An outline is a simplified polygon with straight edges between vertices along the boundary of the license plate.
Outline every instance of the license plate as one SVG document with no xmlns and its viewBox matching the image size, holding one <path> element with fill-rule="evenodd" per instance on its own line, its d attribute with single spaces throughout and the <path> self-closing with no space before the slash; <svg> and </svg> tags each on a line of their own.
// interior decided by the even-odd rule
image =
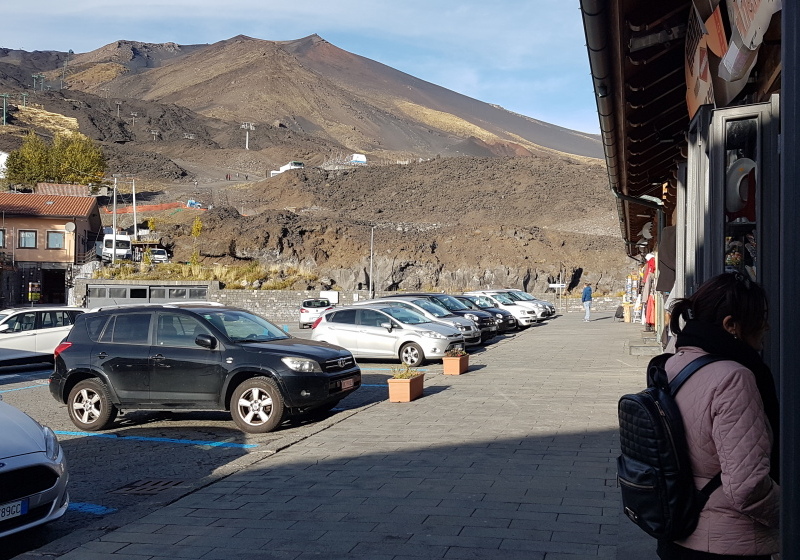
<svg viewBox="0 0 800 560">
<path fill-rule="evenodd" d="M 11 502 L 0 505 L 0 520 L 4 520 L 21 516 L 27 513 L 28 509 L 28 499 L 12 502 Z"/>
<path fill-rule="evenodd" d="M 343 379 L 341 383 L 341 388 L 344 389 L 348 389 L 353 387 L 355 382 L 354 378 L 346 378 L 348 379 Z"/>
</svg>

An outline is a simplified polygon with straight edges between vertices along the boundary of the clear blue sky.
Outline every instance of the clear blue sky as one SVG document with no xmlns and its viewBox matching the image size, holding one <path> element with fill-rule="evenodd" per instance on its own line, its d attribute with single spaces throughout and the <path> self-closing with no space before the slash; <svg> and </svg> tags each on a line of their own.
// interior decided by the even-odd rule
<svg viewBox="0 0 800 560">
<path fill-rule="evenodd" d="M 32 5 L 25 2 L 6 2 L 0 20 L 0 48 L 88 52 L 117 40 L 187 44 L 214 43 L 240 34 L 275 41 L 298 39 L 315 33 L 342 49 L 382 63 L 432 83 L 527 116 L 575 130 L 598 134 L 599 129 L 578 0 L 479 0 L 404 0 L 399 2 L 354 0 L 161 0 L 119 0 L 112 2 L 97 0 L 41 0 Z"/>
</svg>

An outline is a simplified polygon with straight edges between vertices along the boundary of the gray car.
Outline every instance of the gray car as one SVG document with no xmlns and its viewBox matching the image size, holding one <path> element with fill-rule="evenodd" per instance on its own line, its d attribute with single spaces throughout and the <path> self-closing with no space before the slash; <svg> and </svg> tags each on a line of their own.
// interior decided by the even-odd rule
<svg viewBox="0 0 800 560">
<path fill-rule="evenodd" d="M 414 311 L 428 318 L 429 320 L 456 327 L 462 334 L 466 347 L 481 344 L 481 330 L 472 320 L 455 315 L 448 310 L 425 297 L 409 296 L 393 296 L 391 297 L 374 299 L 354 303 L 353 305 L 370 305 L 377 302 L 382 304 L 398 306 Z"/>
<path fill-rule="evenodd" d="M 0 439 L 0 538 L 58 519 L 66 512 L 69 502 L 67 486 L 69 476 L 64 454 L 56 436 L 50 428 L 44 427 L 20 410 L 2 401 L 0 396 L 0 430 L 3 435 Z"/>
<path fill-rule="evenodd" d="M 369 305 L 347 306 L 326 312 L 313 327 L 312 340 L 327 342 L 345 348 L 358 358 L 384 358 L 397 359 L 412 367 L 420 365 L 430 359 L 441 359 L 448 350 L 458 347 L 463 347 L 464 342 L 461 333 L 457 328 L 431 320 L 422 315 L 404 307 L 382 303 L 376 303 Z"/>
</svg>

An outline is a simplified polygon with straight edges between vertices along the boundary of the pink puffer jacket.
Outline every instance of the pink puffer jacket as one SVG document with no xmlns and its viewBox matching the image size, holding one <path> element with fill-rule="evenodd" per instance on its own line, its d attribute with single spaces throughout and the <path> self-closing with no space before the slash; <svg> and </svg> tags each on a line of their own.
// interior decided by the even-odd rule
<svg viewBox="0 0 800 560">
<path fill-rule="evenodd" d="M 696 487 L 701 488 L 721 470 L 722 486 L 713 493 L 703 510 L 694 534 L 676 543 L 687 548 L 719 554 L 740 555 L 764 555 L 777 553 L 779 549 L 779 485 L 770 478 L 770 451 L 773 437 L 752 372 L 737 362 L 722 361 L 709 364 L 696 372 L 677 393 L 676 401 L 684 421 Z M 667 375 L 671 381 L 684 366 L 705 353 L 701 348 L 684 347 L 665 363 Z"/>
</svg>

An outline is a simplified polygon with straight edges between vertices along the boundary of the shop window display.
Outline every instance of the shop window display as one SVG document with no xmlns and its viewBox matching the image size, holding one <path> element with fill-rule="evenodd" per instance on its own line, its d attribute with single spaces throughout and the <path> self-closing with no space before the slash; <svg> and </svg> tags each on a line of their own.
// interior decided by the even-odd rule
<svg viewBox="0 0 800 560">
<path fill-rule="evenodd" d="M 726 169 L 725 199 L 725 271 L 746 273 L 753 281 L 757 281 L 757 233 L 758 159 L 758 122 L 756 118 L 737 119 L 726 122 L 725 145 Z"/>
</svg>

